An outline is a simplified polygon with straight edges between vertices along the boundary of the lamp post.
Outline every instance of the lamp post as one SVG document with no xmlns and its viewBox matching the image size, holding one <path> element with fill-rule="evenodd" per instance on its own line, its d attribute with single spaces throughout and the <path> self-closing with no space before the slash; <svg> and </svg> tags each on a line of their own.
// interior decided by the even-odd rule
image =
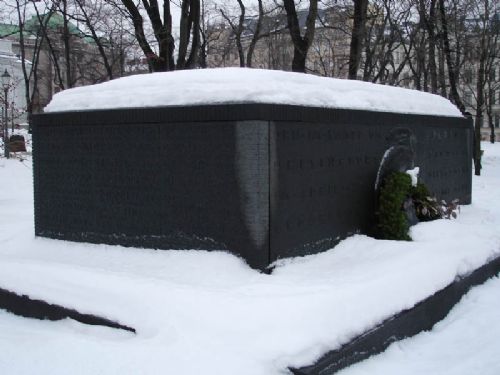
<svg viewBox="0 0 500 375">
<path fill-rule="evenodd" d="M 8 134 L 8 92 L 10 84 L 10 79 L 11 77 L 6 68 L 5 71 L 2 75 L 1 80 L 2 86 L 4 90 L 4 99 L 5 103 L 4 116 L 4 154 L 7 159 L 10 157 L 9 147 Z"/>
</svg>

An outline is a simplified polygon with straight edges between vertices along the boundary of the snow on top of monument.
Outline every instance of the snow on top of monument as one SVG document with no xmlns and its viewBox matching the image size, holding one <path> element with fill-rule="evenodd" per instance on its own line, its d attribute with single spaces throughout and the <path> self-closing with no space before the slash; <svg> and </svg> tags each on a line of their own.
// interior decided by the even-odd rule
<svg viewBox="0 0 500 375">
<path fill-rule="evenodd" d="M 440 96 L 412 90 L 359 81 L 336 79 L 299 73 L 255 69 L 235 68 L 218 68 L 216 69 L 188 70 L 138 75 L 122 78 L 99 84 L 66 90 L 55 95 L 52 100 L 45 108 L 45 112 L 56 112 L 143 107 L 181 106 L 190 105 L 243 103 L 260 103 L 285 104 L 316 107 L 349 109 L 461 117 L 460 111 L 448 100 Z"/>
</svg>

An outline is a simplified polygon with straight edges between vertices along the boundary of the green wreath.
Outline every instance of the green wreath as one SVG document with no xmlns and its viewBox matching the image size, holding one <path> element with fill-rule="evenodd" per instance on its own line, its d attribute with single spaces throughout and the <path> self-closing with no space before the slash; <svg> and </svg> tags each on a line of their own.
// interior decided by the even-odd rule
<svg viewBox="0 0 500 375">
<path fill-rule="evenodd" d="M 408 200 L 412 186 L 411 178 L 408 174 L 401 172 L 393 172 L 388 175 L 382 183 L 380 190 L 377 214 L 377 229 L 380 237 L 384 239 L 395 240 L 403 240 L 412 241 L 408 233 L 409 229 L 409 223 L 403 208 L 405 201 Z"/>
<path fill-rule="evenodd" d="M 418 221 L 429 221 L 438 219 L 443 217 L 443 209 L 440 204 L 431 194 L 426 186 L 422 182 L 413 187 L 411 178 L 407 173 L 395 171 L 389 174 L 383 181 L 381 185 L 378 202 L 378 208 L 376 213 L 377 221 L 377 233 L 380 238 L 392 240 L 402 240 L 411 241 L 409 234 L 408 210 L 414 210 L 414 215 Z"/>
</svg>

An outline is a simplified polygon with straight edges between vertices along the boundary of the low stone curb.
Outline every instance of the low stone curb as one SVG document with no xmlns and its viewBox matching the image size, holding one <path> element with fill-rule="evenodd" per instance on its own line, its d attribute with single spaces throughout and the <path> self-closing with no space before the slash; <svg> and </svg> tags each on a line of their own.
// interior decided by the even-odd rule
<svg viewBox="0 0 500 375">
<path fill-rule="evenodd" d="M 95 315 L 81 313 L 75 310 L 71 309 L 55 304 L 51 304 L 42 300 L 31 299 L 28 295 L 19 295 L 6 289 L 0 288 L 0 308 L 16 315 L 24 317 L 55 321 L 70 318 L 84 324 L 93 325 L 98 325 L 127 331 L 135 333 L 135 329 Z"/>
<path fill-rule="evenodd" d="M 392 343 L 415 335 L 423 331 L 428 331 L 438 322 L 445 318 L 449 312 L 472 287 L 481 284 L 500 273 L 500 256 L 467 275 L 456 279 L 453 283 L 417 304 L 413 308 L 405 310 L 383 322 L 374 328 L 355 338 L 338 349 L 328 352 L 313 365 L 300 368 L 289 368 L 294 375 L 330 375 L 353 364 L 360 362 L 371 356 L 382 352 Z"/>
</svg>

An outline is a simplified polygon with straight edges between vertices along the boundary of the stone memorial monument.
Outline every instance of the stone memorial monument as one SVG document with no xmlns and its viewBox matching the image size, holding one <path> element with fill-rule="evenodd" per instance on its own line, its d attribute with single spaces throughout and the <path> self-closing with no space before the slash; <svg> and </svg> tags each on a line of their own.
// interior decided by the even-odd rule
<svg viewBox="0 0 500 375">
<path fill-rule="evenodd" d="M 37 236 L 67 240 L 161 249 L 190 249 L 227 250 L 244 258 L 250 266 L 262 269 L 278 259 L 309 254 L 331 248 L 341 239 L 353 233 L 366 233 L 372 225 L 376 192 L 380 177 L 386 170 L 419 167 L 421 179 L 438 198 L 449 200 L 458 198 L 463 205 L 471 202 L 471 161 L 472 130 L 470 121 L 457 114 L 396 113 L 383 108 L 341 108 L 273 101 L 260 95 L 253 96 L 261 101 L 239 99 L 230 88 L 227 101 L 153 104 L 147 108 L 122 99 L 118 108 L 93 106 L 84 101 L 94 96 L 105 95 L 108 87 L 140 85 L 141 78 L 130 77 L 101 85 L 94 89 L 80 88 L 57 94 L 47 113 L 34 116 L 33 137 L 35 209 L 35 232 Z M 208 72 L 163 73 L 170 79 L 198 74 L 200 80 Z M 230 74 L 273 74 L 232 69 Z M 278 72 L 287 77 L 296 77 L 294 73 Z M 316 80 L 340 81 L 327 78 L 312 77 Z M 438 97 L 418 92 L 434 101 Z"/>
</svg>

